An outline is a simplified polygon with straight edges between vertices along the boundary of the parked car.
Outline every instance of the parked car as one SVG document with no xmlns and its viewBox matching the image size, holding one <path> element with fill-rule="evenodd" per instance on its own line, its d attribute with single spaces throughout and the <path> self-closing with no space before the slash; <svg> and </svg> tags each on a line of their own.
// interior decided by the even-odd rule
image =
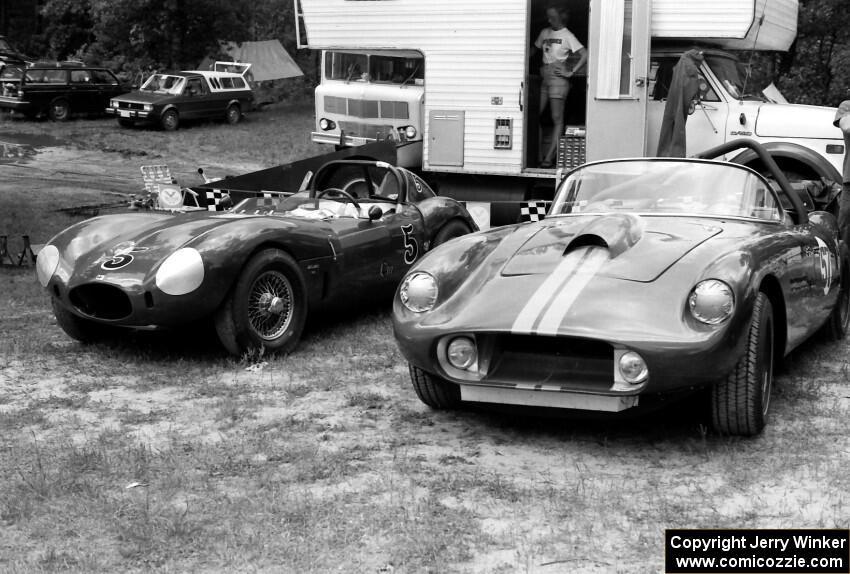
<svg viewBox="0 0 850 574">
<path fill-rule="evenodd" d="M 85 342 L 116 335 L 115 327 L 146 329 L 183 325 L 209 317 L 214 319 L 216 331 L 225 349 L 236 355 L 261 346 L 268 351 L 288 352 L 296 346 L 310 309 L 340 302 L 352 303 L 383 296 L 388 302 L 404 272 L 428 249 L 477 228 L 463 206 L 451 198 L 438 197 L 417 175 L 382 162 L 354 160 L 330 162 L 317 170 L 309 190 L 286 196 L 252 198 L 242 201 L 226 213 L 200 211 L 178 214 L 155 212 L 118 214 L 98 217 L 73 225 L 50 240 L 37 256 L 37 276 L 51 297 L 54 314 L 61 328 L 71 337 Z M 327 186 L 342 169 L 362 172 L 360 184 L 348 186 L 349 191 Z"/>
<path fill-rule="evenodd" d="M 32 118 L 45 113 L 54 121 L 65 121 L 75 113 L 102 113 L 104 107 L 112 97 L 127 91 L 127 87 L 107 68 L 86 66 L 76 62 L 37 65 L 27 68 L 16 66 L 6 66 L 0 73 L 0 107 L 21 112 Z"/>
<path fill-rule="evenodd" d="M 137 123 L 148 123 L 158 125 L 168 131 L 176 130 L 184 120 L 221 118 L 232 124 L 238 123 L 246 112 L 253 108 L 253 91 L 243 75 L 251 68 L 246 64 L 245 72 L 239 73 L 216 71 L 186 71 L 164 74 L 157 73 L 150 76 L 138 90 L 112 99 L 106 112 L 117 117 L 119 124 L 124 127 L 130 127 Z"/>
<path fill-rule="evenodd" d="M 835 339 L 845 336 L 850 318 L 850 252 L 840 240 L 835 216 L 813 205 L 806 192 L 793 189 L 764 148 L 755 142 L 738 140 L 705 153 L 718 156 L 744 145 L 756 151 L 780 188 L 775 189 L 761 174 L 738 164 L 700 159 L 649 158 L 593 162 L 570 172 L 562 183 L 544 221 L 498 228 L 462 237 L 427 254 L 404 277 L 394 301 L 394 331 L 400 349 L 409 362 L 412 385 L 421 401 L 434 408 L 455 408 L 465 401 L 618 412 L 660 396 L 709 388 L 713 428 L 722 433 L 751 436 L 763 430 L 769 408 L 775 363 L 822 327 Z"/>
</svg>

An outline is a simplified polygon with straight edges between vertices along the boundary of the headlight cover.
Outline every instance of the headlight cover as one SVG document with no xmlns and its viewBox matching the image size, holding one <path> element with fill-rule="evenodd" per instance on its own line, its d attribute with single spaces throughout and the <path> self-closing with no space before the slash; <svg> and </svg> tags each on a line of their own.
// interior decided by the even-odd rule
<svg viewBox="0 0 850 574">
<path fill-rule="evenodd" d="M 435 306 L 438 295 L 438 288 L 437 283 L 433 276 L 424 272 L 414 272 L 406 277 L 401 284 L 399 291 L 399 296 L 402 303 L 407 309 L 415 313 L 421 313 L 429 311 Z"/>
<path fill-rule="evenodd" d="M 153 110 L 153 104 L 144 104 L 143 106 L 143 110 L 149 112 Z"/>
<path fill-rule="evenodd" d="M 693 288 L 688 298 L 688 307 L 691 314 L 696 320 L 708 325 L 721 325 L 733 315 L 735 303 L 733 291 L 729 285 L 722 281 L 714 279 L 709 279 L 700 282 Z"/>
<path fill-rule="evenodd" d="M 204 266 L 200 253 L 192 248 L 181 248 L 168 257 L 157 271 L 155 280 L 157 288 L 169 295 L 183 295 L 192 292 L 202 284 L 204 277 Z"/>
<path fill-rule="evenodd" d="M 48 245 L 41 249 L 36 258 L 36 270 L 39 283 L 44 287 L 46 287 L 58 267 L 59 259 L 59 252 L 56 246 Z"/>
<path fill-rule="evenodd" d="M 637 385 L 643 383 L 647 378 L 649 374 L 647 364 L 640 354 L 632 351 L 627 351 L 620 356 L 618 363 L 618 367 L 621 375 L 626 382 L 633 385 Z"/>
<path fill-rule="evenodd" d="M 448 362 L 454 367 L 460 370 L 468 370 L 476 364 L 477 360 L 477 348 L 474 340 L 466 336 L 460 336 L 452 339 L 447 346 L 446 353 Z"/>
</svg>

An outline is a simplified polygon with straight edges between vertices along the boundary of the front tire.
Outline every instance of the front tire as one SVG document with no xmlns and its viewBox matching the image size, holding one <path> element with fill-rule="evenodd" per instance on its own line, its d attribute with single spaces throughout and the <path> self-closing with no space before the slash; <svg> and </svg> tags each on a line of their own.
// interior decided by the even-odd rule
<svg viewBox="0 0 850 574">
<path fill-rule="evenodd" d="M 844 243 L 840 242 L 839 247 L 841 276 L 839 296 L 835 306 L 832 311 L 826 324 L 826 334 L 829 339 L 835 341 L 841 340 L 845 337 L 850 326 L 850 251 Z"/>
<path fill-rule="evenodd" d="M 60 98 L 51 102 L 48 110 L 48 114 L 51 120 L 59 122 L 67 121 L 70 117 L 70 107 L 67 100 Z"/>
<path fill-rule="evenodd" d="M 215 327 L 221 343 L 231 354 L 239 356 L 248 351 L 261 348 L 271 352 L 288 353 L 294 349 L 300 338 L 306 319 L 306 287 L 299 267 L 295 260 L 285 252 L 277 249 L 268 249 L 257 254 L 246 264 L 229 295 L 215 316 Z"/>
<path fill-rule="evenodd" d="M 431 246 L 432 249 L 450 240 L 467 234 L 471 232 L 471 229 L 464 223 L 456 219 L 448 222 L 438 231 L 433 240 Z"/>
<path fill-rule="evenodd" d="M 444 380 L 412 365 L 409 365 L 410 378 L 415 391 L 419 399 L 425 404 L 434 409 L 454 409 L 460 406 L 461 402 L 460 390 L 459 386 Z"/>
<path fill-rule="evenodd" d="M 166 131 L 176 131 L 179 127 L 179 115 L 177 111 L 173 109 L 165 111 L 161 118 L 161 122 L 162 128 Z"/>
<path fill-rule="evenodd" d="M 770 301 L 764 293 L 759 292 L 754 307 L 745 350 L 734 369 L 725 380 L 715 385 L 711 391 L 712 426 L 719 433 L 728 435 L 751 436 L 759 434 L 764 428 L 769 407 L 773 378 L 774 346 L 774 331 L 772 307 Z"/>
<path fill-rule="evenodd" d="M 111 334 L 113 330 L 106 326 L 96 322 L 82 318 L 70 312 L 53 298 L 51 298 L 51 302 L 54 315 L 60 328 L 70 337 L 82 343 L 87 344 L 95 343 L 104 340 Z"/>
</svg>

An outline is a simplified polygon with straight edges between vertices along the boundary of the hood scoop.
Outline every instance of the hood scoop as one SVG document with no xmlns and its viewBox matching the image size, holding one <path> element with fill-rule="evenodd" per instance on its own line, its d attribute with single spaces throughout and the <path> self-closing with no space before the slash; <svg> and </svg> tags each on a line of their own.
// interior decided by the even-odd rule
<svg viewBox="0 0 850 574">
<path fill-rule="evenodd" d="M 504 276 L 550 274 L 559 266 L 564 258 L 572 252 L 584 247 L 602 247 L 608 251 L 608 261 L 598 269 L 597 275 L 644 282 L 652 281 L 688 252 L 707 239 L 721 232 L 719 227 L 680 218 L 646 218 L 632 214 L 617 213 L 603 216 L 570 216 L 551 220 L 551 225 L 545 225 L 525 242 L 510 258 L 500 273 Z"/>
</svg>

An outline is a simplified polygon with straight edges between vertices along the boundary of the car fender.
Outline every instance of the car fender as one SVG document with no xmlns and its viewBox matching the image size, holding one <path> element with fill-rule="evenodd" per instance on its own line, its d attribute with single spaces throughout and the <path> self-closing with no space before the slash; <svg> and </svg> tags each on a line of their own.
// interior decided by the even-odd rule
<svg viewBox="0 0 850 574">
<path fill-rule="evenodd" d="M 783 170 L 787 169 L 789 161 L 801 164 L 816 174 L 818 178 L 824 178 L 836 182 L 841 182 L 841 176 L 836 168 L 820 154 L 808 148 L 798 144 L 787 142 L 769 142 L 761 144 L 778 163 Z M 731 162 L 749 166 L 758 162 L 757 154 L 751 150 L 747 150 L 730 159 Z"/>
<path fill-rule="evenodd" d="M 427 232 L 429 244 L 444 225 L 450 221 L 456 219 L 462 221 L 474 232 L 479 230 L 478 226 L 466 210 L 458 201 L 447 197 L 438 196 L 426 199 L 420 202 L 417 206 L 422 215 Z"/>
</svg>

